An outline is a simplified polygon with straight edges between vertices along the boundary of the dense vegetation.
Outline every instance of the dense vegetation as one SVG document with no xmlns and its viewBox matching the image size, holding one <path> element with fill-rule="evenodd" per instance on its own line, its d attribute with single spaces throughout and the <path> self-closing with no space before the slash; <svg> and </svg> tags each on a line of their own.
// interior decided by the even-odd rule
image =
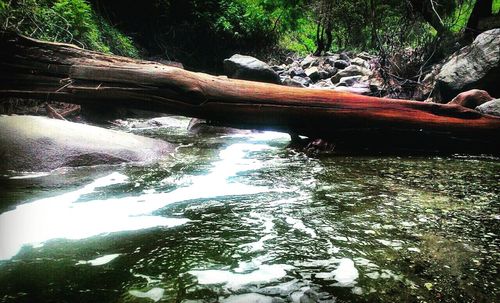
<svg viewBox="0 0 500 303">
<path fill-rule="evenodd" d="M 3 29 L 15 29 L 24 34 L 32 37 L 44 40 L 71 43 L 90 49 L 107 53 L 112 53 L 132 57 L 138 57 L 138 52 L 131 39 L 119 31 L 101 16 L 96 14 L 88 2 L 84 0 L 28 0 L 10 1 L 0 0 L 0 19 Z"/>
<path fill-rule="evenodd" d="M 134 57 L 139 55 L 138 44 L 144 55 L 156 55 L 160 57 L 185 63 L 189 68 L 202 69 L 217 69 L 223 59 L 236 52 L 255 54 L 265 58 L 291 52 L 300 54 L 344 50 L 370 50 L 384 53 L 401 51 L 407 47 L 429 49 L 429 45 L 438 41 L 448 40 L 457 41 L 456 37 L 463 33 L 473 36 L 480 27 L 479 20 L 498 14 L 500 0 L 431 0 L 427 1 L 415 0 L 195 0 L 107 0 L 22 0 L 14 1 L 0 0 L 0 20 L 2 28 L 14 29 L 33 37 L 48 40 L 73 43 L 90 49 Z"/>
</svg>

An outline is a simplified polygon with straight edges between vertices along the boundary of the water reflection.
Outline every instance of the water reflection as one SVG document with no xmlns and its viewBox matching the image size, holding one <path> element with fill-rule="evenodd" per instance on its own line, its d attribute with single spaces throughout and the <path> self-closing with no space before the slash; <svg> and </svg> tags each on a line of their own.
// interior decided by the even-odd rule
<svg viewBox="0 0 500 303">
<path fill-rule="evenodd" d="M 41 200 L 38 193 L 25 193 L 29 199 L 37 194 L 39 200 L 0 215 L 0 249 L 6 258 L 16 254 L 21 245 L 35 245 L 53 238 L 89 238 L 85 240 L 48 242 L 44 250 L 30 250 L 0 264 L 0 299 L 9 302 L 184 302 L 428 302 L 445 301 L 490 302 L 499 294 L 498 272 L 499 248 L 498 234 L 499 214 L 498 161 L 462 158 L 387 158 L 313 157 L 286 149 L 289 136 L 275 133 L 255 133 L 225 136 L 213 135 L 194 136 L 175 124 L 172 128 L 162 128 L 161 136 L 174 137 L 183 144 L 169 164 L 150 167 L 131 167 L 119 171 L 62 195 Z M 183 224 L 177 229 L 157 228 L 135 233 L 124 232 L 100 237 L 93 236 L 117 231 L 166 225 Z M 70 180 L 63 185 L 79 186 L 79 176 Z M 34 239 L 23 234 L 42 234 Z"/>
<path fill-rule="evenodd" d="M 81 197 L 95 192 L 109 186 L 128 182 L 128 177 L 118 172 L 112 173 L 74 191 L 57 196 L 38 200 L 33 202 L 20 205 L 15 208 L 0 215 L 0 260 L 7 260 L 16 255 L 24 245 L 38 246 L 51 239 L 63 238 L 68 239 L 81 239 L 112 232 L 139 230 L 158 226 L 171 227 L 186 224 L 190 220 L 183 218 L 166 218 L 162 216 L 153 215 L 153 212 L 173 203 L 196 199 L 225 196 L 254 194 L 268 191 L 268 187 L 243 184 L 230 179 L 241 172 L 261 168 L 262 162 L 248 157 L 246 154 L 273 148 L 267 145 L 248 143 L 235 143 L 220 151 L 219 156 L 220 160 L 213 163 L 213 167 L 208 173 L 190 177 L 188 186 L 180 187 L 170 192 L 160 193 L 154 191 L 146 191 L 138 195 L 116 198 L 94 200 L 83 202 L 77 202 Z"/>
</svg>

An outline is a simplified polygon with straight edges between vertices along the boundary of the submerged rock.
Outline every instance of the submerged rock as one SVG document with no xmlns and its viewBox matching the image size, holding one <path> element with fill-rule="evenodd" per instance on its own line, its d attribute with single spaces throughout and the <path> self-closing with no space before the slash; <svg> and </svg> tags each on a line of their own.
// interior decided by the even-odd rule
<svg viewBox="0 0 500 303">
<path fill-rule="evenodd" d="M 71 167 L 110 164 L 117 164 L 127 162 L 150 162 L 156 160 L 174 149 L 173 145 L 163 141 L 88 125 L 34 116 L 0 116 L 0 171 L 12 170 L 19 171 L 47 171 L 62 167 Z"/>
<path fill-rule="evenodd" d="M 494 96 L 500 95 L 500 88 L 497 81 L 500 77 L 500 27 L 483 33 L 476 38 L 472 44 L 461 49 L 453 54 L 441 68 L 436 77 L 436 89 L 440 96 L 441 100 L 445 101 L 449 100 L 460 92 L 466 90 L 474 88 L 484 89 L 489 92 Z"/>
<path fill-rule="evenodd" d="M 281 83 L 279 75 L 267 64 L 253 57 L 238 54 L 234 54 L 231 58 L 224 60 L 224 71 L 227 76 L 231 78 L 241 79 L 253 81 L 266 82 L 272 83 L 279 84 Z"/>
</svg>

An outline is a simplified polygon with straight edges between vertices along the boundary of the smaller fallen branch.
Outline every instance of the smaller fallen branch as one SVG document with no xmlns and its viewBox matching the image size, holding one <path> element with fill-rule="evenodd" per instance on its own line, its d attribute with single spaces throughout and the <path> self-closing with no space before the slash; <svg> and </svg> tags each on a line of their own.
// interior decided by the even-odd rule
<svg viewBox="0 0 500 303">
<path fill-rule="evenodd" d="M 60 114 L 62 117 L 66 117 L 76 115 L 81 111 L 81 106 L 72 104 L 68 109 L 67 109 L 61 112 Z"/>
<path fill-rule="evenodd" d="M 45 108 L 47 112 L 48 117 L 61 120 L 66 120 L 62 115 L 58 113 L 55 109 L 48 104 L 47 105 L 46 103 Z"/>
</svg>

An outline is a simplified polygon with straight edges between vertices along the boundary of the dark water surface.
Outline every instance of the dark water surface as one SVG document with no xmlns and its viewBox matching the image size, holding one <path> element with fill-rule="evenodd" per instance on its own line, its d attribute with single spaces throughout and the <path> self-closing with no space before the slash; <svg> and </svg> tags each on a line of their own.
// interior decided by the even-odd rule
<svg viewBox="0 0 500 303">
<path fill-rule="evenodd" d="M 188 121 L 184 118 L 166 118 L 168 125 L 160 128 L 136 128 L 133 132 L 147 134 L 180 144 L 177 151 L 159 163 L 145 167 L 124 166 L 65 169 L 38 176 L 4 176 L 0 181 L 0 302 L 347 302 L 494 302 L 499 300 L 500 228 L 500 163 L 497 158 L 477 157 L 354 157 L 310 156 L 287 149 L 288 135 L 276 133 L 251 133 L 243 135 L 194 135 L 185 131 Z"/>
</svg>

